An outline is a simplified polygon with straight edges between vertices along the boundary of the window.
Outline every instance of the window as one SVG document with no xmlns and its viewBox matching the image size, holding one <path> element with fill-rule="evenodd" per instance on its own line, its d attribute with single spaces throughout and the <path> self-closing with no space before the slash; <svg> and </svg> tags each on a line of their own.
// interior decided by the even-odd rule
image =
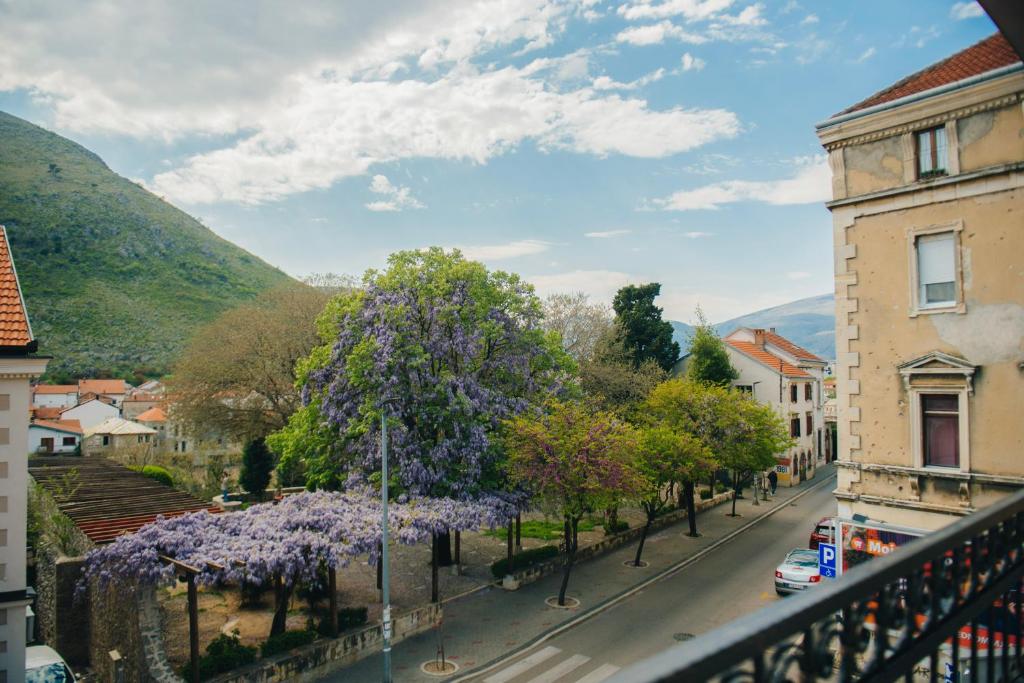
<svg viewBox="0 0 1024 683">
<path fill-rule="evenodd" d="M 0 479 L 7 479 L 9 470 L 9 465 L 7 461 L 2 461 L 0 464 Z"/>
<path fill-rule="evenodd" d="M 752 385 L 736 385 L 735 387 L 739 392 L 748 394 L 752 394 L 753 389 Z M 220 442 L 220 439 L 217 441 Z"/>
<path fill-rule="evenodd" d="M 806 383 L 804 386 L 804 398 L 809 401 L 812 400 L 813 392 L 811 383 Z"/>
<path fill-rule="evenodd" d="M 8 513 L 8 500 L 9 500 L 8 496 L 0 496 L 0 513 Z"/>
<path fill-rule="evenodd" d="M 63 446 L 76 446 L 76 437 L 63 437 L 62 442 Z"/>
<path fill-rule="evenodd" d="M 813 434 L 813 417 L 812 413 L 806 413 L 806 429 L 805 433 L 809 436 Z"/>
<path fill-rule="evenodd" d="M 9 428 L 0 428 L 0 445 L 8 445 L 10 442 L 10 432 Z"/>
<path fill-rule="evenodd" d="M 795 417 L 791 419 L 791 437 L 800 437 L 800 417 Z"/>
<path fill-rule="evenodd" d="M 959 451 L 959 397 L 955 394 L 921 394 L 922 451 L 925 466 L 946 467 L 958 468 L 960 464 Z"/>
<path fill-rule="evenodd" d="M 10 394 L 0 394 L 0 411 L 6 411 L 10 410 Z"/>
<path fill-rule="evenodd" d="M 947 232 L 917 237 L 917 246 L 918 304 L 920 308 L 947 307 L 957 304 L 956 269 L 956 238 L 954 232 Z"/>
<path fill-rule="evenodd" d="M 940 126 L 929 130 L 921 131 L 916 134 L 918 166 L 918 179 L 925 179 L 946 174 L 947 166 L 947 142 L 945 126 Z"/>
<path fill-rule="evenodd" d="M 102 445 L 107 447 L 110 443 L 110 439 L 109 435 L 103 435 L 102 438 Z"/>
<path fill-rule="evenodd" d="M 798 402 L 798 389 L 796 384 L 790 384 L 790 395 L 792 404 Z"/>
</svg>

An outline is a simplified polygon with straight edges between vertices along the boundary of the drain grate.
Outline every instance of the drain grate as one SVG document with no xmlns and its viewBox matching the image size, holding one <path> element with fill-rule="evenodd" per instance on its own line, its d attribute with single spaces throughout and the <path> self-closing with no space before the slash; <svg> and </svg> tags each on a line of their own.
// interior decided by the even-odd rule
<svg viewBox="0 0 1024 683">
<path fill-rule="evenodd" d="M 696 636 L 691 633 L 680 632 L 674 634 L 673 638 L 678 641 L 683 642 L 691 640 Z"/>
</svg>

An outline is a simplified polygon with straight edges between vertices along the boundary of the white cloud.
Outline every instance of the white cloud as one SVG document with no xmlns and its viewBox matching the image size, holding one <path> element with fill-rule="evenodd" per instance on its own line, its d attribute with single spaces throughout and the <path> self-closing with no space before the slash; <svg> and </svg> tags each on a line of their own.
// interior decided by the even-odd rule
<svg viewBox="0 0 1024 683">
<path fill-rule="evenodd" d="M 702 70 L 706 64 L 704 60 L 698 57 L 694 57 L 689 52 L 685 52 L 681 58 L 681 68 L 683 71 Z"/>
<path fill-rule="evenodd" d="M 733 0 L 666 0 L 660 3 L 646 2 L 628 3 L 620 6 L 617 11 L 624 18 L 631 21 L 642 19 L 658 19 L 676 16 L 682 16 L 689 21 L 696 21 L 709 19 L 727 9 L 733 4 Z"/>
<path fill-rule="evenodd" d="M 365 204 L 366 208 L 372 211 L 383 212 L 389 212 L 400 211 L 407 208 L 412 209 L 418 209 L 425 208 L 425 205 L 411 195 L 410 188 L 403 186 L 394 186 L 386 176 L 378 174 L 373 176 L 370 187 L 372 193 L 385 195 L 386 199 Z"/>
<path fill-rule="evenodd" d="M 962 20 L 984 16 L 984 10 L 978 3 L 973 0 L 966 0 L 968 1 L 955 2 L 951 8 L 950 13 L 950 17 L 956 20 Z"/>
<path fill-rule="evenodd" d="M 854 63 L 862 63 L 866 61 L 875 55 L 877 50 L 872 46 L 868 48 L 855 59 L 851 61 Z"/>
<path fill-rule="evenodd" d="M 707 37 L 688 32 L 670 21 L 666 20 L 655 24 L 631 27 L 619 32 L 615 38 L 617 42 L 631 44 L 637 46 L 643 46 L 659 44 L 670 38 L 693 44 L 702 44 L 707 42 Z"/>
<path fill-rule="evenodd" d="M 615 81 L 609 77 L 605 76 L 598 77 L 593 80 L 592 87 L 596 90 L 635 90 L 653 82 L 656 82 L 662 79 L 666 73 L 665 68 L 660 68 L 655 71 L 645 75 L 633 81 L 623 83 Z"/>
<path fill-rule="evenodd" d="M 685 233 L 684 232 L 684 236 L 690 239 L 695 239 L 712 236 L 714 233 L 709 232 L 697 231 L 690 231 Z"/>
<path fill-rule="evenodd" d="M 583 233 L 585 237 L 589 238 L 606 239 L 630 234 L 634 231 L 627 229 L 616 229 L 618 230 L 599 231 Z"/>
<path fill-rule="evenodd" d="M 806 25 L 815 24 L 819 22 L 819 17 L 813 13 L 808 15 L 801 20 L 800 25 Z"/>
<path fill-rule="evenodd" d="M 505 244 L 485 245 L 470 245 L 457 247 L 465 257 L 472 260 L 489 261 L 497 261 L 541 253 L 551 249 L 552 243 L 540 240 L 528 239 L 513 241 Z"/>
<path fill-rule="evenodd" d="M 803 204 L 828 201 L 831 197 L 831 173 L 825 155 L 796 160 L 794 176 L 782 180 L 758 181 L 735 180 L 716 183 L 690 190 L 683 190 L 664 198 L 652 200 L 651 205 L 662 210 L 682 211 L 700 209 L 717 209 L 725 204 L 746 201 L 757 201 L 775 205 Z"/>
<path fill-rule="evenodd" d="M 804 271 L 791 271 L 786 273 L 786 277 L 790 280 L 799 280 L 806 279 L 811 277 L 811 273 Z"/>
</svg>

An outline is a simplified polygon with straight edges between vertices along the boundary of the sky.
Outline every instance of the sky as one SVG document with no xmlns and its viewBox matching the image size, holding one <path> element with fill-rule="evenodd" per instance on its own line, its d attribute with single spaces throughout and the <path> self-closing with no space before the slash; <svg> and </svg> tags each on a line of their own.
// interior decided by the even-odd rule
<svg viewBox="0 0 1024 683">
<path fill-rule="evenodd" d="M 67 136 L 99 154 L 115 172 L 140 182 L 223 236 L 294 276 L 327 272 L 353 274 L 384 266 L 390 252 L 434 246 L 455 247 L 493 268 L 518 272 L 542 294 L 581 290 L 606 303 L 623 284 L 660 281 L 666 318 L 692 322 L 698 304 L 714 322 L 833 289 L 829 173 L 814 125 L 892 83 L 995 32 L 994 25 L 973 0 L 762 1 L 736 0 L 390 0 L 386 2 L 77 2 L 2 0 L 0 4 L 0 109 Z"/>
</svg>

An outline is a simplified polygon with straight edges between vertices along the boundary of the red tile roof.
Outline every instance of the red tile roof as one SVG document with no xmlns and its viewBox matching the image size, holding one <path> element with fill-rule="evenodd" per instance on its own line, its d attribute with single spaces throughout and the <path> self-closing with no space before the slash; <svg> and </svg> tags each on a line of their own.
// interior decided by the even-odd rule
<svg viewBox="0 0 1024 683">
<path fill-rule="evenodd" d="M 0 347 L 24 349 L 26 351 L 33 351 L 33 338 L 26 309 L 19 285 L 5 227 L 0 226 Z"/>
<path fill-rule="evenodd" d="M 811 379 L 811 375 L 800 368 L 792 365 L 751 342 L 724 339 L 725 343 L 751 358 L 776 371 L 781 371 L 784 376 Z"/>
<path fill-rule="evenodd" d="M 1017 63 L 1021 60 L 1005 37 L 999 32 L 974 45 L 907 77 L 836 115 L 846 114 L 952 83 L 996 69 Z"/>
<path fill-rule="evenodd" d="M 147 410 L 135 417 L 135 421 L 142 422 L 165 422 L 167 419 L 166 412 L 161 408 L 156 406 Z"/>
<path fill-rule="evenodd" d="M 58 407 L 39 407 L 33 406 L 30 411 L 33 418 L 41 420 L 59 420 L 62 412 L 66 408 Z"/>
<path fill-rule="evenodd" d="M 118 379 L 81 379 L 78 384 L 79 393 L 112 394 L 119 395 L 126 393 L 126 384 L 124 380 Z"/>
<path fill-rule="evenodd" d="M 807 350 L 799 346 L 785 338 L 769 330 L 765 330 L 764 333 L 766 341 L 779 347 L 801 360 L 805 360 L 821 362 L 825 362 L 824 360 Z"/>
<path fill-rule="evenodd" d="M 39 384 L 32 387 L 35 394 L 59 394 L 78 393 L 78 389 L 77 385 L 61 385 Z"/>
<path fill-rule="evenodd" d="M 37 419 L 31 425 L 55 430 L 79 434 L 84 433 L 79 420 L 57 420 L 53 421 Z"/>
</svg>

